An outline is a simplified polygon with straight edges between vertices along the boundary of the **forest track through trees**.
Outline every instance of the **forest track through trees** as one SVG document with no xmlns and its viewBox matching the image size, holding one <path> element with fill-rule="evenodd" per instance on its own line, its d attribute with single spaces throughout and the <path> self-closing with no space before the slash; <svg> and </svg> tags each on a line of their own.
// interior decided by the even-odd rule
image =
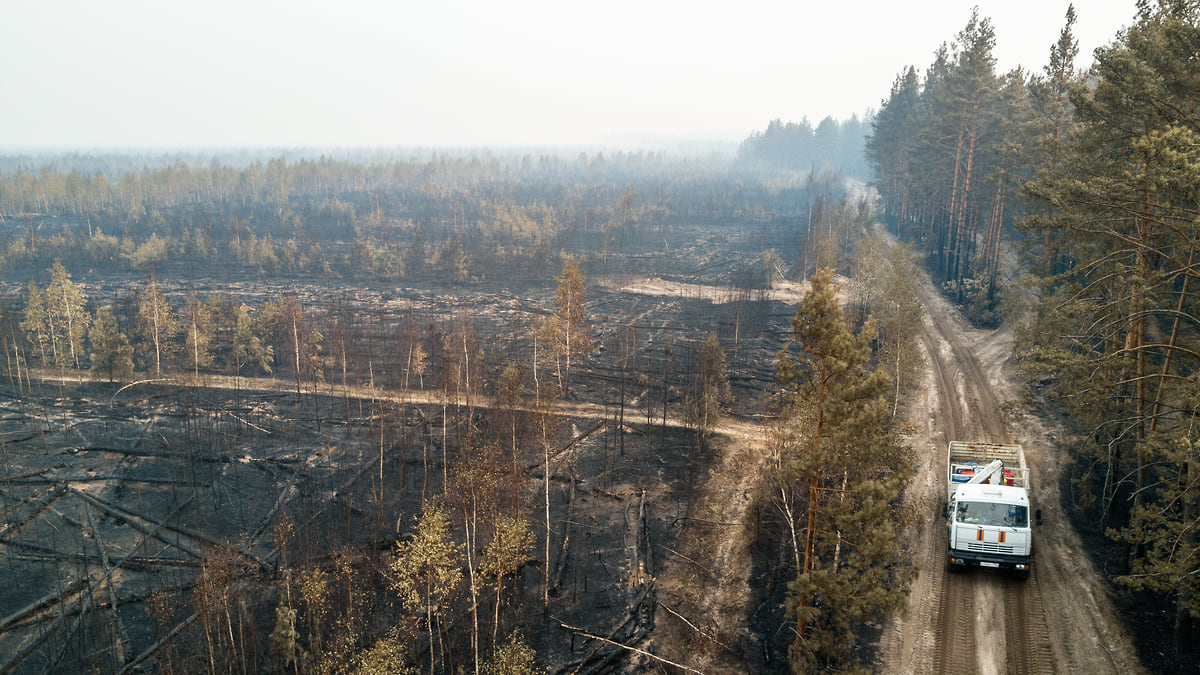
<svg viewBox="0 0 1200 675">
<path fill-rule="evenodd" d="M 910 414 L 917 430 L 911 439 L 921 465 L 910 489 L 912 498 L 925 506 L 911 550 L 919 569 L 906 610 L 883 632 L 878 670 L 882 672 L 990 673 L 1138 673 L 1144 671 L 1115 612 L 1107 586 L 1082 551 L 1079 539 L 1059 506 L 1058 483 L 1065 454 L 1048 424 L 1013 403 L 1020 396 L 1007 370 L 1013 342 L 1009 331 L 983 331 L 969 328 L 930 283 L 924 283 L 921 294 L 927 312 L 921 335 L 929 366 L 920 396 L 914 397 Z M 1039 528 L 1034 570 L 1028 581 L 980 570 L 952 573 L 945 570 L 945 528 L 939 511 L 945 498 L 945 449 L 950 439 L 1022 443 L 1032 466 L 1034 504 L 1045 511 L 1045 523 Z"/>
</svg>

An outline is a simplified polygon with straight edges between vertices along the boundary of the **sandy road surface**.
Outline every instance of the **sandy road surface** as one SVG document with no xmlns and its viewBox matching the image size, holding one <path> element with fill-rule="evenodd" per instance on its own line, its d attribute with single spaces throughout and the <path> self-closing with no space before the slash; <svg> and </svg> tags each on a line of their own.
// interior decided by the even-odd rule
<svg viewBox="0 0 1200 675">
<path fill-rule="evenodd" d="M 1020 399 L 1006 366 L 1012 345 L 1008 332 L 986 332 L 967 328 L 945 300 L 927 283 L 922 294 L 927 312 L 922 337 L 929 364 L 927 376 L 908 413 L 918 432 L 910 439 L 922 462 L 911 489 L 913 497 L 925 503 L 927 517 L 911 547 L 920 569 L 905 612 L 891 622 L 882 639 L 878 672 L 896 673 L 1138 673 L 1144 671 L 1117 616 L 1103 581 L 1081 549 L 1080 540 L 1059 507 L 1058 480 L 1064 459 L 1053 429 L 1012 402 Z M 1022 443 L 1033 472 L 1034 499 L 1044 512 L 1044 523 L 1038 532 L 1037 563 L 1028 582 L 993 573 L 945 573 L 945 529 L 938 512 L 945 494 L 944 449 L 951 438 Z"/>
</svg>

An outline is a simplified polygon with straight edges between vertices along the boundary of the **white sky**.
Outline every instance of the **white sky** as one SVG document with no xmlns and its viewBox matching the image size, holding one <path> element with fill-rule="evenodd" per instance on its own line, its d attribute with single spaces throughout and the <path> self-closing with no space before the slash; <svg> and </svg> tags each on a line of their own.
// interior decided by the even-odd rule
<svg viewBox="0 0 1200 675">
<path fill-rule="evenodd" d="M 0 152 L 37 148 L 62 150 L 290 146 L 389 146 L 636 145 L 643 140 L 740 140 L 777 117 L 785 121 L 841 119 L 878 107 L 898 73 L 909 64 L 923 73 L 937 47 L 964 28 L 974 5 L 995 27 L 1000 72 L 1020 64 L 1039 73 L 1064 23 L 1067 0 L 740 0 L 733 2 L 698 0 L 325 0 L 4 0 L 0 29 Z M 1135 0 L 1076 0 L 1079 67 L 1090 65 L 1092 49 L 1110 42 L 1135 14 Z"/>
</svg>

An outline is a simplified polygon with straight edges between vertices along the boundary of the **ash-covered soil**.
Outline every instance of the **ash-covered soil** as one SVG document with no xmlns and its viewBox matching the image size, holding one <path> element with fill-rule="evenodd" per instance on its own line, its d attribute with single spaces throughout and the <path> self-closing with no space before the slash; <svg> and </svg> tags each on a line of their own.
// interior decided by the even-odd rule
<svg viewBox="0 0 1200 675">
<path fill-rule="evenodd" d="M 332 609 L 356 605 L 363 637 L 400 625 L 416 636 L 408 649 L 416 662 L 429 657 L 421 614 L 405 608 L 388 586 L 388 567 L 397 541 L 407 540 L 424 496 L 445 500 L 459 529 L 453 478 L 467 428 L 493 434 L 494 384 L 505 364 L 522 364 L 527 392 L 532 391 L 532 323 L 552 311 L 555 280 L 551 274 L 544 284 L 513 289 L 495 282 L 460 288 L 290 286 L 315 322 L 334 295 L 361 323 L 375 326 L 372 346 L 360 348 L 348 382 L 333 368 L 328 382 L 206 373 L 106 384 L 72 372 L 18 372 L 1 384 L 0 563 L 11 582 L 0 588 L 0 673 L 206 669 L 209 644 L 221 646 L 251 672 L 267 663 L 277 605 L 298 606 L 298 574 L 322 569 L 332 582 Z M 549 409 L 550 533 L 544 526 L 546 456 L 528 437 L 522 439 L 506 479 L 538 538 L 501 614 L 503 633 L 519 626 L 547 667 L 587 672 L 637 668 L 674 657 L 703 670 L 703 650 L 749 653 L 752 640 L 736 616 L 742 585 L 714 595 L 688 575 L 702 567 L 711 580 L 738 580 L 737 539 L 711 523 L 738 520 L 737 490 L 753 478 L 757 415 L 765 406 L 797 293 L 793 286 L 737 293 L 729 272 L 757 262 L 763 237 L 758 225 L 674 229 L 669 252 L 655 258 L 652 271 L 636 255 L 587 263 L 588 311 L 595 351 L 572 366 L 570 394 Z M 435 387 L 432 372 L 420 384 L 380 365 L 412 326 L 464 327 L 484 360 L 482 382 L 449 398 Z M 703 442 L 681 419 L 681 405 L 700 346 L 710 332 L 725 344 L 733 394 L 727 421 Z M 280 292 L 281 284 L 241 281 L 225 290 L 251 300 Z M 470 622 L 466 592 L 456 598 L 449 631 L 465 636 Z M 527 393 L 516 412 L 523 435 L 536 428 L 534 404 Z M 468 640 L 439 643 L 456 663 L 470 663 Z M 481 653 L 490 653 L 490 605 L 485 605 Z M 92 293 L 117 290 L 121 283 L 89 278 Z M 301 645 L 314 650 L 303 614 L 297 622 Z M 543 590 L 549 577 L 549 604 L 543 610 Z M 557 376 L 543 363 L 540 378 Z"/>
<path fill-rule="evenodd" d="M 276 606 L 291 603 L 299 570 L 323 570 L 331 582 L 331 609 L 355 608 L 364 636 L 398 625 L 412 631 L 411 657 L 428 659 L 423 620 L 388 589 L 388 565 L 397 541 L 406 541 L 424 496 L 454 498 L 445 488 L 467 427 L 489 431 L 495 383 L 506 363 L 523 363 L 527 391 L 532 388 L 532 323 L 553 311 L 552 274 L 514 289 L 497 280 L 466 287 L 288 285 L 318 317 L 335 295 L 346 311 L 375 327 L 372 347 L 358 353 L 348 384 L 334 368 L 326 383 L 210 374 L 112 385 L 66 373 L 13 371 L 0 385 L 0 564 L 10 582 L 0 586 L 0 673 L 202 670 L 207 639 L 235 645 L 248 673 L 267 663 Z M 511 491 L 536 533 L 534 553 L 512 584 L 501 620 L 505 632 L 520 626 L 544 666 L 560 672 L 781 672 L 752 626 L 756 585 L 750 548 L 759 534 L 749 494 L 763 465 L 776 351 L 785 343 L 802 286 L 790 284 L 744 293 L 731 286 L 732 271 L 756 264 L 765 246 L 791 247 L 795 240 L 753 223 L 668 228 L 669 241 L 630 241 L 628 254 L 587 261 L 588 309 L 596 350 L 573 366 L 570 396 L 555 400 L 549 414 L 550 532 L 544 526 L 546 456 L 528 437 L 520 443 Z M 1012 339 L 963 327 L 943 300 L 928 293 L 926 339 L 931 373 L 906 410 L 912 443 L 924 459 L 912 495 L 929 503 L 929 520 L 914 531 L 911 551 L 921 569 L 906 613 L 881 629 L 879 672 L 1138 672 L 1140 667 L 1104 587 L 1057 503 L 1058 431 L 1025 409 L 1005 367 Z M 1046 511 L 1033 582 L 1015 591 L 1009 580 L 974 574 L 948 579 L 940 572 L 945 533 L 938 516 L 946 439 L 981 434 L 1022 442 L 1032 460 L 1040 504 Z M 383 364 L 412 326 L 466 327 L 484 355 L 483 383 L 453 399 L 440 394 L 429 372 L 419 384 Z M 721 337 L 734 392 L 726 415 L 703 443 L 682 421 L 680 408 L 699 346 L 710 332 Z M 278 293 L 284 284 L 242 280 L 228 289 L 254 299 Z M 459 594 L 450 631 L 469 631 L 469 599 Z M 537 412 L 527 393 L 519 407 L 519 429 L 533 431 Z M 445 644 L 455 663 L 469 664 L 468 643 Z M 302 644 L 314 647 L 303 615 L 297 624 Z M 485 619 L 481 652 L 491 650 L 490 624 Z M 92 289 L 117 288 L 120 282 L 90 279 Z M 542 609 L 545 579 L 550 578 L 549 604 Z"/>
</svg>

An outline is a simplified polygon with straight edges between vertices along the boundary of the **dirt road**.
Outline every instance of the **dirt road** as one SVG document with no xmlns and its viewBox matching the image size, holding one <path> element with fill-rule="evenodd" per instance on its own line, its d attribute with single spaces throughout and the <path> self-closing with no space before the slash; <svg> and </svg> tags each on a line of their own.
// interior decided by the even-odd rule
<svg viewBox="0 0 1200 675">
<path fill-rule="evenodd" d="M 918 432 L 910 439 L 922 462 L 911 489 L 913 497 L 926 505 L 926 518 L 911 549 L 920 567 L 905 613 L 891 622 L 882 639 L 878 671 L 892 673 L 1136 673 L 1145 672 L 1117 616 L 1103 581 L 1081 549 L 1080 540 L 1061 511 L 1058 486 L 1064 455 L 1054 430 L 1024 409 L 1006 366 L 1012 347 L 1010 333 L 973 330 L 967 326 L 929 283 L 921 292 L 927 313 L 922 336 L 929 366 L 928 375 L 908 414 Z M 949 574 L 944 571 L 945 529 L 938 510 L 945 495 L 944 454 L 947 442 L 952 438 L 1022 443 L 1032 470 L 1035 502 L 1044 511 L 1044 523 L 1037 532 L 1036 565 L 1028 581 L 986 572 Z"/>
</svg>

